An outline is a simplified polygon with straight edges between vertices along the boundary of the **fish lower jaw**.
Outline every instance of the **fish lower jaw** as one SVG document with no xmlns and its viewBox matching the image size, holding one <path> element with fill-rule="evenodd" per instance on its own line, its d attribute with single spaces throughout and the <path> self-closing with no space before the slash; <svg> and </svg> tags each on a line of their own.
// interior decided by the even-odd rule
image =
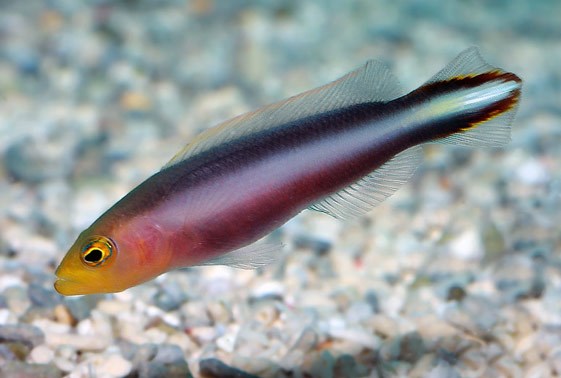
<svg viewBox="0 0 561 378">
<path fill-rule="evenodd" d="M 62 295 L 67 296 L 81 295 L 92 294 L 98 294 L 108 292 L 92 286 L 82 284 L 78 282 L 63 278 L 58 277 L 54 283 L 54 287 L 57 292 Z"/>
</svg>

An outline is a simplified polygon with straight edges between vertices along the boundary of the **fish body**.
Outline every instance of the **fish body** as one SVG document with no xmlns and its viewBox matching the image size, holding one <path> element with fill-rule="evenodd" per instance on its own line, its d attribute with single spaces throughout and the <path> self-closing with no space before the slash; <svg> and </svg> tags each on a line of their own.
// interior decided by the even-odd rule
<svg viewBox="0 0 561 378">
<path fill-rule="evenodd" d="M 484 62 L 475 47 L 465 51 L 423 86 L 405 95 L 400 94 L 396 80 L 384 66 L 372 61 L 332 83 L 233 119 L 203 133 L 181 151 L 164 167 L 124 197 L 80 235 L 57 269 L 56 290 L 65 295 L 117 292 L 151 279 L 169 270 L 196 265 L 222 264 L 245 268 L 261 267 L 274 259 L 281 245 L 254 243 L 308 207 L 340 218 L 359 217 L 390 195 L 409 179 L 422 159 L 422 144 L 429 142 L 452 143 L 466 146 L 495 147 L 503 146 L 510 140 L 510 125 L 520 98 L 521 81 L 516 75 L 491 67 Z"/>
</svg>

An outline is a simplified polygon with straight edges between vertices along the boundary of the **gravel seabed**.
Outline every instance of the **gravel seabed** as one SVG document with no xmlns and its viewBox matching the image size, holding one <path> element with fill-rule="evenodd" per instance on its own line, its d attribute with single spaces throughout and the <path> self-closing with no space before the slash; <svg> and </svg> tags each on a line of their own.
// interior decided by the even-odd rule
<svg viewBox="0 0 561 378">
<path fill-rule="evenodd" d="M 16 377 L 306 377 L 561 377 L 561 128 L 561 42 L 561 2 L 549 1 L 304 1 L 120 0 L 0 1 L 0 377 Z M 514 126 L 512 143 L 502 150 L 482 151 L 436 145 L 426 148 L 425 161 L 409 184 L 364 218 L 345 223 L 307 210 L 270 236 L 288 245 L 279 263 L 256 272 L 223 267 L 199 267 L 166 274 L 153 281 L 118 294 L 64 298 L 53 291 L 54 269 L 76 236 L 114 202 L 155 171 L 198 132 L 228 118 L 333 80 L 372 58 L 388 63 L 407 91 L 423 83 L 462 50 L 476 44 L 490 63 L 516 73 L 524 79 L 523 99 Z"/>
</svg>

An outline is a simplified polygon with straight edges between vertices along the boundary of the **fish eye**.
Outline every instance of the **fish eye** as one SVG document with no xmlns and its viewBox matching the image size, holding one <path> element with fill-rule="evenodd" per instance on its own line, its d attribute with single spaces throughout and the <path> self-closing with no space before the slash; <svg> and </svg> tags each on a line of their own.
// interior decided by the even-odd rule
<svg viewBox="0 0 561 378">
<path fill-rule="evenodd" d="M 115 248 L 113 242 L 109 239 L 103 236 L 95 237 L 85 244 L 81 252 L 81 258 L 83 262 L 87 265 L 92 267 L 96 267 L 101 265 L 107 261 L 112 255 Z"/>
</svg>

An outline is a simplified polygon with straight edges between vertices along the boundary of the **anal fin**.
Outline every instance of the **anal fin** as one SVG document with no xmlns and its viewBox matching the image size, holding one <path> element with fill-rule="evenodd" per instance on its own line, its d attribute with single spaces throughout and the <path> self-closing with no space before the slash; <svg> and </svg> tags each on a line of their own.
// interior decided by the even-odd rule
<svg viewBox="0 0 561 378">
<path fill-rule="evenodd" d="M 260 268 L 273 263 L 280 258 L 283 244 L 279 243 L 265 243 L 257 242 L 222 255 L 210 260 L 208 260 L 197 265 L 203 266 L 214 265 L 224 265 L 241 269 L 248 269 L 248 270 Z"/>
<path fill-rule="evenodd" d="M 309 209 L 326 213 L 336 218 L 343 219 L 350 219 L 358 217 L 369 211 L 394 193 L 411 178 L 422 159 L 422 148 L 419 146 L 415 146 L 404 151 L 395 156 L 377 169 L 363 178 L 349 186 L 318 202 L 309 207 Z"/>
</svg>

